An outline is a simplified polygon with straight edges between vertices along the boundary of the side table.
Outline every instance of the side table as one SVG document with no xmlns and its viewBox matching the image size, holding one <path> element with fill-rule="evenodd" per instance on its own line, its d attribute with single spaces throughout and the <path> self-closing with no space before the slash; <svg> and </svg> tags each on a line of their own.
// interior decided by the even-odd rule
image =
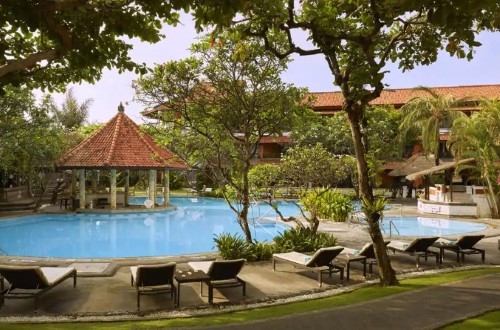
<svg viewBox="0 0 500 330">
<path fill-rule="evenodd" d="M 367 257 L 353 254 L 339 254 L 337 258 L 341 261 L 345 263 L 346 267 L 346 280 L 349 281 L 350 275 L 350 264 L 353 262 L 361 262 L 363 265 L 363 275 L 366 279 L 366 258 Z"/>
<path fill-rule="evenodd" d="M 181 284 L 185 283 L 189 283 L 198 282 L 203 283 L 203 282 L 207 283 L 210 281 L 210 277 L 205 273 L 202 271 L 183 271 L 179 270 L 175 272 L 174 277 L 178 284 L 177 287 L 177 297 L 176 306 L 178 307 L 180 303 L 180 292 Z"/>
</svg>

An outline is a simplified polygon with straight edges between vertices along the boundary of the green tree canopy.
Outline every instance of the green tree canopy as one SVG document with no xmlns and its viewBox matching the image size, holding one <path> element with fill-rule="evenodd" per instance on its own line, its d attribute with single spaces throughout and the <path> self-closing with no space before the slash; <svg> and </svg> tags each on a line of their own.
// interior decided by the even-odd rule
<svg viewBox="0 0 500 330">
<path fill-rule="evenodd" d="M 419 1 L 372 1 L 331 0 L 277 1 L 258 0 L 244 2 L 233 9 L 239 14 L 237 22 L 229 22 L 226 15 L 217 18 L 214 2 L 202 3 L 196 10 L 205 14 L 200 23 L 218 23 L 220 29 L 235 23 L 249 35 L 262 38 L 267 49 L 282 59 L 294 53 L 302 56 L 322 54 L 330 69 L 334 82 L 340 89 L 344 99 L 343 106 L 349 121 L 357 163 L 361 198 L 370 204 L 374 203 L 373 189 L 370 177 L 367 155 L 370 149 L 366 136 L 367 122 L 363 114 L 369 102 L 379 97 L 383 88 L 387 62 L 397 62 L 401 70 L 411 70 L 417 65 L 427 65 L 436 61 L 439 51 L 444 48 L 450 54 L 463 58 L 472 59 L 474 48 L 480 45 L 476 40 L 476 32 L 487 29 L 494 30 L 500 29 L 500 4 L 497 0 L 471 1 L 464 0 L 442 1 L 425 0 Z M 384 241 L 378 225 L 378 214 L 367 214 L 371 237 L 373 241 L 380 269 L 381 285 L 390 285 L 398 283 L 386 252 Z M 304 46 L 296 40 L 297 30 L 307 34 L 311 47 Z M 227 8 L 226 2 L 220 2 L 219 7 Z M 287 40 L 286 46 L 281 43 L 282 39 Z"/>
<path fill-rule="evenodd" d="M 58 122 L 67 130 L 72 130 L 77 129 L 81 127 L 86 123 L 90 106 L 94 99 L 86 99 L 80 104 L 76 98 L 73 93 L 73 89 L 71 88 L 65 93 L 65 98 L 60 108 L 52 101 L 52 110 Z"/>
<path fill-rule="evenodd" d="M 61 90 L 67 83 L 85 81 L 93 83 L 99 80 L 104 68 L 117 68 L 119 72 L 127 71 L 145 72 L 144 66 L 133 62 L 129 56 L 129 52 L 132 46 L 126 38 L 136 38 L 148 42 L 158 42 L 161 36 L 160 32 L 163 23 L 175 24 L 177 19 L 176 11 L 181 9 L 188 10 L 191 1 L 185 0 L 164 1 L 160 0 L 137 0 L 133 1 L 111 0 L 67 0 L 63 1 L 51 0 L 30 1 L 6 0 L 0 5 L 0 36 L 0 91 L 8 84 L 53 90 Z"/>
<path fill-rule="evenodd" d="M 448 144 L 453 154 L 458 160 L 470 158 L 473 158 L 475 162 L 462 165 L 457 168 L 458 171 L 468 169 L 473 177 L 489 188 L 487 195 L 493 218 L 499 218 L 499 202 L 498 195 L 500 191 L 498 180 L 500 178 L 498 162 L 500 158 L 500 101 L 495 101 L 484 101 L 481 105 L 481 111 L 475 113 L 470 117 L 464 116 L 458 119 L 454 122 Z"/>
<path fill-rule="evenodd" d="M 401 109 L 403 115 L 403 119 L 400 125 L 401 135 L 405 138 L 407 133 L 412 129 L 417 129 L 420 133 L 422 145 L 426 153 L 430 155 L 434 155 L 436 164 L 439 165 L 440 153 L 439 147 L 440 145 L 440 129 L 446 127 L 451 127 L 455 119 L 465 116 L 463 112 L 455 110 L 463 100 L 458 100 L 449 95 L 442 95 L 438 94 L 429 88 L 422 87 L 418 89 L 427 92 L 429 96 L 414 98 L 404 105 Z"/>
<path fill-rule="evenodd" d="M 356 170 L 353 168 L 352 157 L 348 156 L 335 156 L 331 154 L 318 142 L 316 145 L 311 147 L 299 146 L 288 149 L 281 161 L 281 166 L 284 179 L 291 185 L 300 187 L 306 190 L 310 184 L 315 187 L 321 186 L 326 187 L 332 187 L 349 177 L 349 174 Z"/>
<path fill-rule="evenodd" d="M 47 97 L 38 103 L 31 90 L 7 87 L 4 96 L 0 98 L 0 138 L 0 168 L 7 172 L 16 174 L 25 180 L 27 185 L 37 181 L 40 170 L 53 168 L 56 159 L 60 156 L 64 149 L 60 142 L 64 140 L 63 132 L 50 115 L 50 103 Z"/>
<path fill-rule="evenodd" d="M 158 106 L 160 123 L 163 127 L 164 139 L 169 148 L 188 161 L 193 166 L 202 169 L 211 175 L 225 196 L 227 187 L 236 192 L 240 206 L 231 204 L 248 242 L 252 241 L 247 219 L 250 202 L 249 197 L 249 174 L 252 160 L 256 157 L 260 139 L 265 136 L 289 131 L 307 110 L 306 105 L 301 103 L 305 96 L 305 91 L 284 83 L 280 80 L 280 74 L 285 70 L 287 61 L 278 59 L 263 51 L 263 46 L 256 41 L 239 41 L 239 35 L 232 33 L 222 35 L 218 43 L 213 44 L 210 37 L 192 46 L 193 57 L 178 61 L 168 62 L 155 67 L 153 73 L 137 80 L 135 86 L 137 99 L 150 107 Z"/>
</svg>

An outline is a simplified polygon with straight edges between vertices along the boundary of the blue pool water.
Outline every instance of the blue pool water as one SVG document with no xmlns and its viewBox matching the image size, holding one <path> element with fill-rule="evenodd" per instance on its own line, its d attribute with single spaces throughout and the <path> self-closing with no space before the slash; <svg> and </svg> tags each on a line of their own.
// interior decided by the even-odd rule
<svg viewBox="0 0 500 330">
<path fill-rule="evenodd" d="M 176 206 L 176 210 L 159 212 L 100 214 L 91 213 L 34 215 L 0 222 L 0 254 L 37 257 L 70 258 L 110 258 L 176 255 L 215 251 L 213 236 L 225 232 L 243 236 L 234 212 L 221 199 L 203 198 L 172 198 L 170 202 Z M 250 223 L 253 238 L 259 241 L 270 241 L 289 226 L 272 221 L 260 221 L 256 223 Z M 252 207 L 251 214 L 257 218 L 259 213 L 263 216 L 276 217 L 269 206 Z M 298 213 L 297 208 L 293 203 L 284 202 L 279 206 L 285 216 Z"/>
<path fill-rule="evenodd" d="M 420 217 L 389 217 L 385 216 L 383 220 L 382 225 L 382 232 L 389 235 L 390 229 L 390 222 L 393 221 L 392 235 L 411 236 L 440 236 L 455 235 L 483 230 L 487 228 L 485 224 L 463 221 L 438 218 Z M 397 228 L 397 231 L 393 228 Z"/>
<path fill-rule="evenodd" d="M 243 236 L 234 213 L 223 200 L 211 198 L 172 198 L 171 201 L 178 209 L 159 212 L 99 214 L 92 213 L 35 215 L 0 221 L 0 255 L 11 255 L 31 257 L 66 258 L 114 258 L 177 255 L 215 251 L 213 237 L 224 232 Z M 477 231 L 487 228 L 483 224 L 432 218 L 393 218 L 385 217 L 383 221 L 385 234 L 389 233 L 389 223 L 392 219 L 402 236 L 426 236 L 431 235 L 442 236 Z M 251 208 L 249 218 L 264 218 L 257 222 L 249 221 L 253 238 L 259 241 L 269 241 L 289 227 L 285 224 L 268 221 L 267 217 L 276 217 L 275 212 L 267 205 L 261 204 Z M 279 209 L 284 216 L 301 215 L 298 207 L 292 202 L 279 202 Z M 136 204 L 143 204 L 145 197 L 131 200 Z"/>
</svg>

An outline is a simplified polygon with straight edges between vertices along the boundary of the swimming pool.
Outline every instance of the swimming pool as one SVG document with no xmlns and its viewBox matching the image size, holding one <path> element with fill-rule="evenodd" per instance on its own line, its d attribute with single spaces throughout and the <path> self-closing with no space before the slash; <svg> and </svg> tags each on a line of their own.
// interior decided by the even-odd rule
<svg viewBox="0 0 500 330">
<path fill-rule="evenodd" d="M 140 213 L 115 213 L 111 214 L 93 213 L 36 215 L 0 221 L 0 254 L 16 256 L 59 258 L 116 258 L 161 256 L 211 252 L 216 251 L 213 240 L 214 236 L 224 232 L 243 236 L 234 213 L 222 199 L 202 198 L 171 198 L 171 202 L 178 209 L 168 211 Z M 484 224 L 431 218 L 385 217 L 383 221 L 385 235 L 389 233 L 389 224 L 391 219 L 402 236 L 427 236 L 431 235 L 442 236 L 478 231 L 487 228 Z M 265 203 L 251 206 L 249 218 L 262 220 L 256 221 L 249 220 L 253 238 L 259 241 L 270 241 L 289 227 L 283 224 L 268 219 L 276 216 L 275 212 Z M 300 215 L 298 207 L 292 202 L 279 202 L 279 209 L 284 216 Z M 131 199 L 134 204 L 144 203 L 145 197 Z"/>
<path fill-rule="evenodd" d="M 382 225 L 382 232 L 388 234 L 391 232 L 390 225 L 391 220 L 393 224 L 392 231 L 392 235 L 411 236 L 441 236 L 454 235 L 473 232 L 483 230 L 487 228 L 486 224 L 457 220 L 453 220 L 440 218 L 420 217 L 390 217 L 386 216 L 383 220 Z"/>
<path fill-rule="evenodd" d="M 215 251 L 213 237 L 224 232 L 243 236 L 234 212 L 221 199 L 205 198 L 172 198 L 171 203 L 177 206 L 176 210 L 162 212 L 98 214 L 94 213 L 34 215 L 10 220 L 0 221 L 0 254 L 33 257 L 66 258 L 107 258 L 140 257 L 189 254 Z M 257 222 L 249 221 L 253 238 L 259 241 L 269 241 L 290 226 L 272 221 L 261 220 Z M 267 216 L 272 217 L 276 215 L 268 205 L 252 206 L 250 217 Z M 295 204 L 284 202 L 279 207 L 285 216 L 299 213 Z"/>
</svg>

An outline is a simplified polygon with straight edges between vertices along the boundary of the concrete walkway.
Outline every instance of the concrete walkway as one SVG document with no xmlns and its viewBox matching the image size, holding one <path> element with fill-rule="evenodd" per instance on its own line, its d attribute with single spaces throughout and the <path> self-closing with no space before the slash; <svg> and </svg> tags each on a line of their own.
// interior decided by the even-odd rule
<svg viewBox="0 0 500 330">
<path fill-rule="evenodd" d="M 415 291 L 344 307 L 314 312 L 252 322 L 222 326 L 206 327 L 202 329 L 239 329 L 243 330 L 264 329 L 280 330 L 303 329 L 334 329 L 339 330 L 346 329 L 368 329 L 372 330 L 409 329 L 434 329 L 468 317 L 478 315 L 491 310 L 500 310 L 500 274 L 495 274 L 482 277 L 470 279 L 445 285 Z"/>
</svg>

